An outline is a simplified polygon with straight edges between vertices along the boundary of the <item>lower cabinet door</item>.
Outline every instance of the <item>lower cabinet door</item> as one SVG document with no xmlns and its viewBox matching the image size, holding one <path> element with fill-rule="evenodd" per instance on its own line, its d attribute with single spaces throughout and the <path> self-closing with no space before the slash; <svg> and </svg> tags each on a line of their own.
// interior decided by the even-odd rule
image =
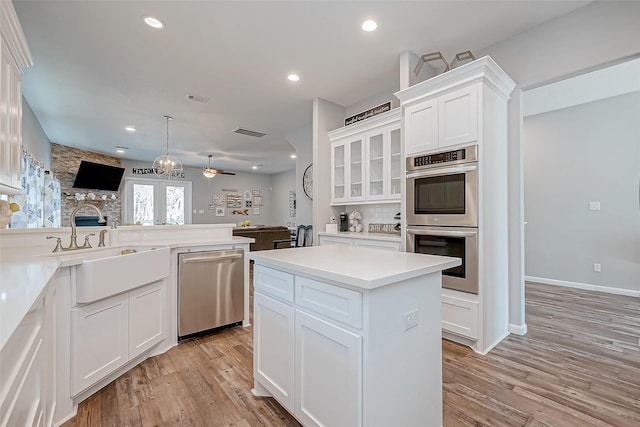
<svg viewBox="0 0 640 427">
<path fill-rule="evenodd" d="M 71 322 L 72 331 L 71 340 L 72 351 L 71 356 L 72 395 L 76 395 L 117 369 L 128 361 L 128 316 L 129 294 L 125 293 L 102 301 L 72 309 Z"/>
<path fill-rule="evenodd" d="M 294 311 L 293 307 L 257 292 L 254 295 L 254 378 L 262 385 L 290 412 L 294 413 Z"/>
<path fill-rule="evenodd" d="M 136 357 L 156 344 L 165 338 L 164 323 L 166 302 L 165 304 L 165 280 L 162 280 L 135 290 L 129 292 L 129 359 Z"/>
<path fill-rule="evenodd" d="M 296 390 L 295 415 L 305 426 L 362 426 L 361 404 L 362 400 L 362 337 L 296 309 L 295 318 L 296 352 L 295 369 L 295 386 Z"/>
</svg>

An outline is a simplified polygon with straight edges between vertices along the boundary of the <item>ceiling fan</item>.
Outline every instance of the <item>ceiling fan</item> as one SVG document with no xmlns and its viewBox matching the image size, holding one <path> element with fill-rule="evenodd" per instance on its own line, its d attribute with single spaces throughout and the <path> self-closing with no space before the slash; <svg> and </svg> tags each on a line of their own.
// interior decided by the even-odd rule
<svg viewBox="0 0 640 427">
<path fill-rule="evenodd" d="M 212 178 L 219 174 L 232 175 L 236 175 L 235 173 L 231 172 L 225 172 L 225 171 L 211 166 L 211 161 L 212 155 L 210 154 L 208 155 L 209 161 L 208 166 L 204 167 L 202 171 L 203 175 L 207 178 Z"/>
</svg>

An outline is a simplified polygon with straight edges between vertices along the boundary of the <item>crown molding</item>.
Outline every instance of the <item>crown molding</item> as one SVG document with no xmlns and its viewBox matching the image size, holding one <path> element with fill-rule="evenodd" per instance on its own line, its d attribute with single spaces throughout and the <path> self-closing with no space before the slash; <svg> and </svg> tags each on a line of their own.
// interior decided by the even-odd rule
<svg viewBox="0 0 640 427">
<path fill-rule="evenodd" d="M 408 88 L 394 94 L 400 101 L 402 105 L 416 102 L 424 98 L 434 96 L 457 87 L 478 82 L 482 82 L 486 84 L 503 97 L 508 100 L 516 84 L 488 55 L 480 58 L 449 71 L 414 85 Z"/>
<path fill-rule="evenodd" d="M 26 68 L 33 65 L 33 62 L 26 38 L 14 8 L 10 0 L 0 0 L 0 35 L 2 38 L 2 43 L 7 45 L 9 53 L 21 72 Z"/>
</svg>

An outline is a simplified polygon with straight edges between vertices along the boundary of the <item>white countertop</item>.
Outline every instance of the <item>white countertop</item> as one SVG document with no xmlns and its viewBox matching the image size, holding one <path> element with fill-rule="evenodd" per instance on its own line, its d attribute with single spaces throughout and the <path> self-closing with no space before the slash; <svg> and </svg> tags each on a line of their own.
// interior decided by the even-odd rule
<svg viewBox="0 0 640 427">
<path fill-rule="evenodd" d="M 400 234 L 383 233 L 367 232 L 340 232 L 336 233 L 324 232 L 318 232 L 318 236 L 343 237 L 369 239 L 382 240 L 387 241 L 400 242 L 401 238 Z"/>
<path fill-rule="evenodd" d="M 103 248 L 84 249 L 53 254 L 50 252 L 54 245 L 50 241 L 48 246 L 28 247 L 8 247 L 0 244 L 0 349 L 2 349 L 19 324 L 46 287 L 59 267 L 65 267 L 82 263 L 83 259 L 104 249 L 119 247 L 151 246 L 176 248 L 216 246 L 234 244 L 250 244 L 255 239 L 240 237 L 231 237 L 205 241 L 189 237 L 182 239 L 172 236 L 165 240 L 160 240 L 133 242 L 128 242 Z"/>
<path fill-rule="evenodd" d="M 259 264 L 285 269 L 299 274 L 312 276 L 341 283 L 352 287 L 364 289 L 373 289 L 400 281 L 440 271 L 449 268 L 460 265 L 462 260 L 457 258 L 400 252 L 396 252 L 349 246 L 331 245 L 252 252 L 247 256 Z"/>
</svg>

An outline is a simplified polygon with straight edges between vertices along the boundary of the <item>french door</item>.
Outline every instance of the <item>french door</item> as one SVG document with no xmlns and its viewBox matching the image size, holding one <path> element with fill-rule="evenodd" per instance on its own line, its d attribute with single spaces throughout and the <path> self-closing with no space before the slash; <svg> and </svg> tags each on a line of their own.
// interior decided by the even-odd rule
<svg viewBox="0 0 640 427">
<path fill-rule="evenodd" d="M 191 224 L 192 188 L 192 183 L 187 181 L 172 181 L 152 179 L 126 177 L 124 193 L 124 222 L 129 224 L 140 225 Z"/>
</svg>

